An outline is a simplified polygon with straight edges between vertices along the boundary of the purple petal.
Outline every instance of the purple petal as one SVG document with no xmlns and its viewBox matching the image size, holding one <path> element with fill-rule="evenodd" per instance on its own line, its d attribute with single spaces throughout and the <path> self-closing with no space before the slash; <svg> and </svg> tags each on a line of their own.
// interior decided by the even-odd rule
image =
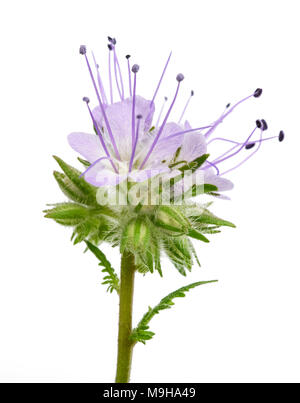
<svg viewBox="0 0 300 403">
<path fill-rule="evenodd" d="M 73 149 L 79 153 L 87 160 L 91 163 L 104 156 L 105 156 L 102 146 L 99 139 L 96 135 L 78 132 L 75 132 L 68 135 L 68 141 L 70 145 Z"/>
<path fill-rule="evenodd" d="M 166 124 L 160 139 L 156 145 L 148 161 L 147 166 L 155 164 L 158 161 L 167 160 L 169 163 L 180 146 L 182 145 L 183 135 L 175 136 L 177 137 L 167 138 L 167 137 L 175 133 L 182 131 L 182 127 L 175 123 L 171 122 Z M 154 135 L 155 137 L 155 132 Z"/>
<path fill-rule="evenodd" d="M 128 98 L 123 101 L 115 103 L 106 107 L 106 114 L 122 160 L 129 160 L 131 155 L 132 147 L 132 98 Z M 154 111 L 154 107 L 152 107 L 148 124 L 144 123 L 148 115 L 149 115 L 151 102 L 139 96 L 136 96 L 135 115 L 141 115 L 142 117 L 140 124 L 141 135 L 142 135 L 149 130 L 149 125 L 151 124 Z M 96 107 L 93 112 L 97 122 L 100 127 L 106 127 L 99 107 Z"/>
<path fill-rule="evenodd" d="M 206 184 L 210 184 L 214 185 L 218 188 L 218 192 L 221 191 L 225 191 L 232 190 L 234 186 L 232 182 L 229 180 L 214 174 L 214 173 L 213 169 L 207 169 L 209 170 L 204 170 L 204 180 Z"/>
<path fill-rule="evenodd" d="M 182 145 L 179 157 L 179 159 L 188 161 L 192 161 L 200 156 L 201 156 L 206 153 L 207 149 L 205 137 L 200 133 L 186 133 L 183 138 Z"/>
<path fill-rule="evenodd" d="M 84 176 L 85 180 L 89 183 L 97 187 L 110 186 L 115 186 L 122 182 L 127 178 L 127 174 L 120 175 L 109 169 L 100 163 L 90 169 Z"/>
</svg>

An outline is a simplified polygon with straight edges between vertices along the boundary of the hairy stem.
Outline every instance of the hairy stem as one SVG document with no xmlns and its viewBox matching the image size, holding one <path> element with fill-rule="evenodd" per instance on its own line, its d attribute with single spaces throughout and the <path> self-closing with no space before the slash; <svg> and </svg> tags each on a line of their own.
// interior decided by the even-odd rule
<svg viewBox="0 0 300 403">
<path fill-rule="evenodd" d="M 135 268 L 134 257 L 131 253 L 126 252 L 122 255 L 121 266 L 120 296 L 119 315 L 118 347 L 117 370 L 115 383 L 129 383 L 131 365 L 134 342 L 130 340 L 130 337 L 132 329 L 132 314 Z"/>
</svg>

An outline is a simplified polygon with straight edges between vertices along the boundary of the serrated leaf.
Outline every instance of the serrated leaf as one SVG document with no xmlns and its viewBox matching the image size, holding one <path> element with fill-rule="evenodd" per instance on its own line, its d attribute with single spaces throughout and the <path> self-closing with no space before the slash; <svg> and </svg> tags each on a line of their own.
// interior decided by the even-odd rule
<svg viewBox="0 0 300 403">
<path fill-rule="evenodd" d="M 86 240 L 85 242 L 89 250 L 95 255 L 99 262 L 99 266 L 100 265 L 103 267 L 102 272 L 104 273 L 108 273 L 108 275 L 104 277 L 104 282 L 101 284 L 108 284 L 108 289 L 106 290 L 112 292 L 114 289 L 119 295 L 119 290 L 120 288 L 119 283 L 119 279 L 115 271 L 108 260 L 107 259 L 104 253 L 97 247 L 90 242 Z"/>
<path fill-rule="evenodd" d="M 162 310 L 171 308 L 174 304 L 173 300 L 176 298 L 184 297 L 186 292 L 187 292 L 191 289 L 201 285 L 217 282 L 217 280 L 210 281 L 196 282 L 189 285 L 183 287 L 169 294 L 164 298 L 153 308 L 149 307 L 147 312 L 138 324 L 136 328 L 132 330 L 131 338 L 133 342 L 141 342 L 145 345 L 145 342 L 153 337 L 154 333 L 148 330 L 149 328 L 149 323 L 153 317 L 157 314 Z"/>
</svg>

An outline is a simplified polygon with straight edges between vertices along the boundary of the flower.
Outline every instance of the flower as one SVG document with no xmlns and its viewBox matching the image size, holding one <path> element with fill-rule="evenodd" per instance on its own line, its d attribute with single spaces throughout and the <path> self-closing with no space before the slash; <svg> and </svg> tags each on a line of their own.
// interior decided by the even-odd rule
<svg viewBox="0 0 300 403">
<path fill-rule="evenodd" d="M 115 186 L 127 180 L 133 182 L 142 182 L 159 175 L 166 181 L 179 175 L 194 162 L 203 156 L 207 156 L 192 172 L 193 179 L 202 178 L 205 184 L 214 185 L 219 193 L 211 192 L 214 196 L 223 197 L 219 192 L 232 189 L 233 185 L 224 175 L 239 167 L 258 151 L 263 141 L 278 137 L 279 141 L 283 141 L 284 133 L 280 132 L 279 136 L 263 138 L 263 133 L 268 127 L 265 119 L 257 120 L 254 128 L 246 140 L 239 142 L 220 137 L 213 137 L 215 131 L 227 116 L 232 113 L 235 108 L 250 98 L 257 98 L 263 93 L 259 87 L 255 91 L 232 106 L 228 104 L 221 116 L 214 122 L 202 127 L 192 128 L 187 120 L 183 125 L 181 122 L 191 99 L 195 95 L 192 90 L 178 122 L 170 121 L 170 116 L 184 78 L 183 74 L 178 74 L 176 78 L 177 82 L 175 93 L 162 122 L 160 121 L 167 99 L 166 97 L 158 116 L 157 121 L 153 125 L 153 117 L 155 113 L 155 100 L 172 55 L 170 53 L 151 101 L 137 95 L 137 78 L 139 67 L 136 63 L 130 67 L 130 55 L 126 55 L 128 71 L 128 97 L 125 96 L 125 86 L 116 50 L 116 39 L 109 37 L 109 98 L 106 93 L 100 73 L 99 67 L 93 54 L 96 75 L 93 72 L 87 54 L 85 45 L 80 47 L 80 52 L 85 58 L 97 97 L 99 105 L 91 111 L 88 97 L 82 98 L 86 103 L 97 135 L 78 132 L 70 134 L 68 138 L 70 146 L 83 156 L 90 164 L 83 174 L 85 180 L 96 187 Z M 231 146 L 221 154 L 212 159 L 208 159 L 207 150 L 213 142 L 220 142 Z M 248 150 L 256 148 L 243 159 L 226 171 L 221 170 L 222 163 L 238 155 L 244 150 Z M 179 181 L 174 185 L 175 193 L 179 195 L 186 191 L 183 181 Z M 114 101 L 113 84 L 116 86 L 120 100 Z M 259 131 L 259 138 L 254 141 L 254 136 Z"/>
</svg>

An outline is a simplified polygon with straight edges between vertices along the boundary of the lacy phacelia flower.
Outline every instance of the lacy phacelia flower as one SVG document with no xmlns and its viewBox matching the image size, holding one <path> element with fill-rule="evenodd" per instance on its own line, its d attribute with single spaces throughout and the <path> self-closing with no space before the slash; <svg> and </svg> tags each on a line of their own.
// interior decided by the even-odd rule
<svg viewBox="0 0 300 403">
<path fill-rule="evenodd" d="M 160 120 L 167 97 L 154 125 L 153 118 L 155 110 L 155 100 L 170 60 L 170 54 L 151 101 L 137 95 L 137 78 L 139 67 L 136 63 L 130 68 L 130 55 L 126 56 L 128 68 L 128 97 L 125 96 L 125 86 L 116 51 L 116 40 L 109 37 L 109 97 L 106 93 L 97 63 L 93 54 L 96 73 L 95 76 L 87 56 L 85 46 L 80 46 L 80 52 L 85 58 L 99 104 L 93 111 L 90 107 L 88 97 L 83 98 L 87 105 L 96 134 L 78 133 L 71 133 L 68 138 L 71 147 L 82 155 L 90 164 L 83 174 L 86 181 L 97 187 L 116 185 L 126 180 L 134 182 L 143 182 L 152 177 L 160 175 L 164 178 L 176 177 L 182 172 L 182 168 L 206 154 L 208 146 L 213 142 L 217 141 L 232 145 L 220 155 L 211 160 L 206 158 L 193 174 L 196 180 L 199 175 L 205 184 L 215 185 L 219 192 L 232 189 L 233 184 L 222 176 L 241 165 L 260 149 L 262 142 L 271 138 L 263 138 L 263 132 L 268 128 L 265 120 L 257 120 L 255 127 L 247 138 L 241 142 L 236 142 L 229 139 L 212 136 L 217 128 L 228 115 L 239 105 L 251 97 L 260 97 L 262 90 L 258 89 L 253 93 L 232 106 L 228 104 L 223 114 L 214 122 L 203 127 L 192 128 L 188 122 L 181 124 L 183 117 L 191 98 L 194 94 L 193 90 L 177 123 L 169 120 L 174 105 L 184 76 L 179 73 L 176 78 L 177 86 L 172 101 L 161 124 Z M 220 164 L 238 154 L 244 149 L 249 150 L 256 146 L 254 151 L 240 162 L 225 172 L 221 171 Z M 121 100 L 114 103 L 113 90 L 113 77 Z M 278 141 L 283 141 L 284 135 L 281 130 Z M 260 133 L 259 139 L 253 140 L 258 129 Z M 177 183 L 177 190 L 181 188 L 181 184 Z"/>
<path fill-rule="evenodd" d="M 207 209 L 211 203 L 201 204 L 192 198 L 202 193 L 224 198 L 222 191 L 230 190 L 233 184 L 223 176 L 241 165 L 258 151 L 264 141 L 276 137 L 281 142 L 285 138 L 282 130 L 278 136 L 266 138 L 262 136 L 268 127 L 264 119 L 257 120 L 253 129 L 244 141 L 238 142 L 225 138 L 213 136 L 219 125 L 236 107 L 248 99 L 260 97 L 262 90 L 258 88 L 253 93 L 232 106 L 228 105 L 220 117 L 212 123 L 202 127 L 192 128 L 188 122 L 182 123 L 188 105 L 194 94 L 193 90 L 177 123 L 169 120 L 184 77 L 181 73 L 177 75 L 175 93 L 165 114 L 166 98 L 154 124 L 155 101 L 170 60 L 169 56 L 151 101 L 137 95 L 138 65 L 130 66 L 130 56 L 126 56 L 128 71 L 127 98 L 116 49 L 116 40 L 109 37 L 109 94 L 106 93 L 97 63 L 94 57 L 95 75 L 87 57 L 85 45 L 80 47 L 80 52 L 85 58 L 98 101 L 97 107 L 91 110 L 89 98 L 84 97 L 93 125 L 95 134 L 73 133 L 69 135 L 69 144 L 85 158 L 78 158 L 86 170 L 82 173 L 55 156 L 62 172 L 54 171 L 54 176 L 60 188 L 68 198 L 68 202 L 58 203 L 45 211 L 45 217 L 55 220 L 58 224 L 74 228 L 71 240 L 76 244 L 84 241 L 87 247 L 96 257 L 105 274 L 103 283 L 109 291 L 119 294 L 119 325 L 116 382 L 120 383 L 129 382 L 132 351 L 137 342 L 145 343 L 155 335 L 149 329 L 149 323 L 156 314 L 172 306 L 174 298 L 183 297 L 191 288 L 216 281 L 199 281 L 185 286 L 169 294 L 146 313 L 133 329 L 132 325 L 133 294 L 135 273 L 158 273 L 163 276 L 161 260 L 165 255 L 183 277 L 191 270 L 195 262 L 200 265 L 193 240 L 210 242 L 206 235 L 219 234 L 221 227 L 235 227 L 232 223 L 216 216 Z M 105 255 L 98 246 L 105 242 L 119 249 L 122 256 L 120 278 Z M 230 146 L 213 159 L 208 153 L 211 143 L 218 143 Z M 221 163 L 232 160 L 244 150 L 247 156 L 224 171 Z M 120 100 L 115 102 L 113 88 L 117 88 Z M 109 201 L 105 196 L 110 194 Z"/>
</svg>

